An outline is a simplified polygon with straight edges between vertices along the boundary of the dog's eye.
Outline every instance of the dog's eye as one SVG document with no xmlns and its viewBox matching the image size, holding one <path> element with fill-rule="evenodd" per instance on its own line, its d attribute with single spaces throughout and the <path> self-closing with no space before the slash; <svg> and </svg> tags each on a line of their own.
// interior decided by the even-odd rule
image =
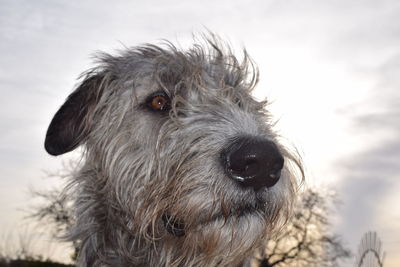
<svg viewBox="0 0 400 267">
<path fill-rule="evenodd" d="M 167 94 L 163 93 L 164 92 L 160 92 L 152 95 L 148 98 L 147 104 L 152 110 L 157 111 L 166 111 L 170 109 L 170 105 L 171 103 L 170 99 Z"/>
</svg>

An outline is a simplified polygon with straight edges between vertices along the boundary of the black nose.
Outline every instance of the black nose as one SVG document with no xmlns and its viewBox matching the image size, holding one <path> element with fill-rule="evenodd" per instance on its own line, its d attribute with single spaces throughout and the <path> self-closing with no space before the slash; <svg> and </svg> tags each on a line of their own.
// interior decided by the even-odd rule
<svg viewBox="0 0 400 267">
<path fill-rule="evenodd" d="M 258 139 L 251 137 L 243 137 L 236 140 L 225 149 L 221 154 L 223 164 L 228 176 L 244 187 L 253 187 L 256 191 L 264 187 L 271 187 L 277 183 L 280 177 L 282 169 L 284 165 L 284 159 L 274 142 L 264 139 Z"/>
</svg>

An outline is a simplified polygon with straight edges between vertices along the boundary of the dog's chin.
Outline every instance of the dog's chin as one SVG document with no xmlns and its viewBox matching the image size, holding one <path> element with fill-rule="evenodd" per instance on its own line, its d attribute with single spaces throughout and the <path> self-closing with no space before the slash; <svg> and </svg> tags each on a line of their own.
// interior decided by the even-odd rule
<svg viewBox="0 0 400 267">
<path fill-rule="evenodd" d="M 239 229 L 244 226 L 249 229 L 242 229 L 245 230 L 249 230 L 253 224 L 256 225 L 265 224 L 266 222 L 265 212 L 261 209 L 257 208 L 242 208 L 228 214 L 224 214 L 220 213 L 203 219 L 199 218 L 196 222 L 191 224 L 189 228 L 184 219 L 174 217 L 166 213 L 162 216 L 162 219 L 165 230 L 170 234 L 176 237 L 182 237 L 186 235 L 188 231 L 193 231 L 200 232 L 204 229 L 208 229 L 211 225 L 219 225 L 219 227 L 230 227 Z"/>
<path fill-rule="evenodd" d="M 186 248 L 183 250 L 177 250 L 181 253 L 195 253 L 199 257 L 211 260 L 218 257 L 220 263 L 225 260 L 228 261 L 220 266 L 235 266 L 253 253 L 255 248 L 259 248 L 263 244 L 268 233 L 266 219 L 256 212 L 241 214 L 240 216 L 232 215 L 226 218 L 223 216 L 218 216 L 212 220 L 205 221 L 193 226 L 185 224 L 182 220 L 173 219 L 169 215 L 163 216 L 164 227 L 168 233 L 164 237 L 167 242 L 165 244 L 180 248 Z M 206 264 L 202 266 L 214 266 L 220 264 L 214 264 L 210 265 Z M 224 258 L 220 257 L 224 254 Z"/>
</svg>

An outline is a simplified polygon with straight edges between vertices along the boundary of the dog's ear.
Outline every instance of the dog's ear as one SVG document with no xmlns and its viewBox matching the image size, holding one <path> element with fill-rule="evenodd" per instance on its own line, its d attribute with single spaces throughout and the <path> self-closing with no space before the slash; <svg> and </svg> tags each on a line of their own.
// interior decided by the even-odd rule
<svg viewBox="0 0 400 267">
<path fill-rule="evenodd" d="M 48 153 L 55 156 L 63 154 L 73 150 L 83 142 L 92 128 L 93 115 L 96 105 L 101 94 L 101 89 L 104 85 L 104 75 L 100 74 L 93 74 L 87 76 L 78 88 L 72 93 L 68 97 L 65 102 L 56 113 L 51 122 L 47 131 L 45 142 L 45 148 Z"/>
</svg>

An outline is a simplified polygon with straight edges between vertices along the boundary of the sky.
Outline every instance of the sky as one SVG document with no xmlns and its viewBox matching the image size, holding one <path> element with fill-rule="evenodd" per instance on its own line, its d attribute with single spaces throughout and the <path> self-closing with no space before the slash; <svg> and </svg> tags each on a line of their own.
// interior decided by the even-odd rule
<svg viewBox="0 0 400 267">
<path fill-rule="evenodd" d="M 93 1 L 0 0 L 0 111 L 0 169 L 0 241 L 12 239 L 22 231 L 36 231 L 26 227 L 25 218 L 32 202 L 29 192 L 30 188 L 41 189 L 59 186 L 60 180 L 46 174 L 58 170 L 71 155 L 57 158 L 47 155 L 43 148 L 44 136 L 52 116 L 76 84 L 79 74 L 92 66 L 92 54 L 98 51 L 112 52 L 124 47 L 147 43 L 159 43 L 162 38 L 185 45 L 191 42 L 193 33 L 203 32 L 207 29 L 228 40 L 239 51 L 244 45 L 259 67 L 262 78 L 254 95 L 259 98 L 266 97 L 274 103 L 269 107 L 279 122 L 276 128 L 301 151 L 307 171 L 306 184 L 335 189 L 342 204 L 333 216 L 333 229 L 340 234 L 348 247 L 355 251 L 363 233 L 370 230 L 377 231 L 386 252 L 385 267 L 400 266 L 400 152 L 400 2 L 395 0 L 304 0 L 176 1 Z M 51 254 L 61 257 L 56 245 L 52 245 Z"/>
</svg>

